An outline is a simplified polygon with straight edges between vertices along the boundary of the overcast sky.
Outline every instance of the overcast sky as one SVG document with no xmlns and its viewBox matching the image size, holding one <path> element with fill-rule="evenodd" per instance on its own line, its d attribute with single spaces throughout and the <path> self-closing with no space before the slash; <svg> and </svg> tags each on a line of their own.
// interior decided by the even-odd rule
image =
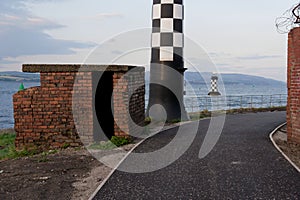
<svg viewBox="0 0 300 200">
<path fill-rule="evenodd" d="M 145 65 L 149 63 L 150 36 L 152 0 L 21 0 L 1 0 L 0 5 L 0 71 L 20 71 L 22 63 L 83 63 L 90 59 L 92 63 L 106 64 L 123 62 L 124 64 Z M 291 0 L 253 0 L 249 1 L 235 0 L 219 1 L 185 0 L 185 19 L 184 24 L 187 44 L 185 56 L 186 61 L 195 65 L 202 66 L 206 65 L 199 56 L 192 55 L 191 51 L 204 52 L 209 56 L 219 72 L 228 73 L 240 73 L 256 75 L 282 80 L 286 80 L 287 34 L 278 34 L 275 25 L 275 19 L 280 16 L 288 9 L 299 1 Z M 96 60 L 88 58 L 97 48 L 99 55 Z M 194 43 L 198 47 L 193 48 L 187 43 Z M 208 66 L 202 71 L 211 71 Z"/>
</svg>

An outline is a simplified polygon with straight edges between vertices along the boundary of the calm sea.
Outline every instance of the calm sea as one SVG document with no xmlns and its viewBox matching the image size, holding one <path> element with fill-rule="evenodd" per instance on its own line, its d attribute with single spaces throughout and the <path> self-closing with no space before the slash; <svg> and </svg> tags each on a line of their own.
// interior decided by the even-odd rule
<svg viewBox="0 0 300 200">
<path fill-rule="evenodd" d="M 13 103 L 12 97 L 18 90 L 21 83 L 20 82 L 6 81 L 0 81 L 0 129 L 13 128 L 14 124 L 13 113 Z M 37 82 L 25 82 L 24 84 L 25 88 L 34 87 L 32 86 L 37 86 L 41 83 Z"/>
<path fill-rule="evenodd" d="M 12 96 L 17 92 L 21 82 L 12 82 L 0 81 L 0 129 L 13 128 L 14 124 L 13 113 Z M 225 90 L 221 91 L 223 95 L 265 95 L 282 94 L 286 94 L 287 92 L 285 85 L 267 85 L 257 86 L 251 85 L 233 84 L 229 84 L 231 85 L 226 85 Z M 206 85 L 193 85 L 193 88 L 186 88 L 187 93 L 187 97 L 196 95 L 199 96 L 207 96 L 209 89 Z M 24 84 L 25 88 L 27 88 L 35 86 L 39 86 L 40 82 L 25 82 Z M 187 107 L 190 105 L 186 105 Z"/>
</svg>

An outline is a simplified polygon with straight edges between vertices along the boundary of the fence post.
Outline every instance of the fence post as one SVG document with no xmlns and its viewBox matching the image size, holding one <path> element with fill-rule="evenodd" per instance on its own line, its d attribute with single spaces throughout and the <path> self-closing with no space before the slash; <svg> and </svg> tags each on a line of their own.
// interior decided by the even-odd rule
<svg viewBox="0 0 300 200">
<path fill-rule="evenodd" d="M 192 112 L 194 112 L 194 98 L 192 98 L 192 102 L 191 100 L 192 104 L 191 108 L 192 106 Z M 199 105 L 199 107 L 200 107 L 200 106 Z M 200 109 L 199 108 L 199 110 L 200 110 Z"/>
<path fill-rule="evenodd" d="M 279 98 L 280 98 L 279 102 L 280 108 L 282 105 L 282 95 L 280 93 Z"/>
<path fill-rule="evenodd" d="M 240 96 L 240 108 L 242 108 L 242 103 L 243 105 L 242 99 L 243 101 L 243 96 Z"/>
</svg>

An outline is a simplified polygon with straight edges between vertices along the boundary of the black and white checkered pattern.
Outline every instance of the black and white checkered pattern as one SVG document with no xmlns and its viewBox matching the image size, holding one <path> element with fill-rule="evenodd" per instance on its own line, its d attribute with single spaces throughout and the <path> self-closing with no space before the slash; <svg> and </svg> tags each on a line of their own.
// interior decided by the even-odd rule
<svg viewBox="0 0 300 200">
<path fill-rule="evenodd" d="M 153 12 L 152 16 L 153 20 L 152 43 L 152 62 L 156 63 L 159 62 L 163 62 L 167 61 L 172 62 L 182 62 L 183 50 L 184 44 L 183 25 L 184 13 L 183 0 L 153 0 Z"/>
<path fill-rule="evenodd" d="M 212 79 L 211 82 L 211 92 L 218 92 L 218 88 L 217 81 L 219 79 Z"/>
</svg>

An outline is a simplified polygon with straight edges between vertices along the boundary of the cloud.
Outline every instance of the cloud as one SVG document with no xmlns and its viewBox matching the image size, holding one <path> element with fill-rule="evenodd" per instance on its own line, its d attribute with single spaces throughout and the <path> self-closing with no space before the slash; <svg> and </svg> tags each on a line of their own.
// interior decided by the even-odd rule
<svg viewBox="0 0 300 200">
<path fill-rule="evenodd" d="M 0 5 L 0 64 L 7 64 L 7 58 L 14 58 L 26 55 L 45 55 L 50 54 L 54 55 L 71 54 L 75 52 L 71 49 L 78 48 L 85 48 L 90 47 L 93 45 L 76 41 L 55 39 L 45 32 L 47 30 L 63 28 L 64 26 L 51 21 L 47 19 L 35 16 L 27 10 L 26 3 L 34 3 L 36 0 L 3 0 Z"/>
<path fill-rule="evenodd" d="M 118 55 L 122 55 L 123 53 L 123 52 L 118 50 L 115 50 L 111 51 L 111 54 Z"/>
<path fill-rule="evenodd" d="M 10 60 L 4 59 L 2 61 L 1 59 L 1 64 L 6 64 L 4 65 L 11 64 L 19 64 L 19 61 Z M 2 68 L 1 65 L 0 68 Z"/>
<path fill-rule="evenodd" d="M 98 14 L 90 16 L 85 17 L 82 19 L 93 20 L 101 20 L 111 18 L 119 18 L 124 16 L 120 13 L 98 13 Z"/>
<path fill-rule="evenodd" d="M 229 57 L 233 56 L 229 53 L 221 52 L 211 52 L 207 54 L 211 57 L 215 57 L 213 58 L 218 57 Z"/>
<path fill-rule="evenodd" d="M 19 28 L 15 27 L 4 32 L 5 33 L 0 33 L 0 58 L 13 57 L 17 57 L 23 55 L 32 55 L 55 54 L 70 54 L 75 52 L 71 48 L 83 48 L 87 46 L 84 44 L 72 41 L 55 39 L 48 35 L 44 33 L 35 30 Z"/>
</svg>

